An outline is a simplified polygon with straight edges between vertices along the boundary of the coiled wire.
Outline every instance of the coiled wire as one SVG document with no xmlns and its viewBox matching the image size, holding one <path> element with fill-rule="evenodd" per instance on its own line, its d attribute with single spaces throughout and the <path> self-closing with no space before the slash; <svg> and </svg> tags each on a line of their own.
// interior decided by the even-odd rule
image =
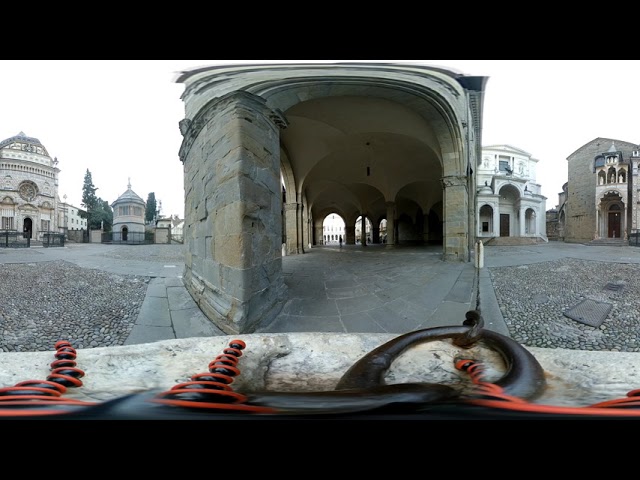
<svg viewBox="0 0 640 480">
<path fill-rule="evenodd" d="M 84 377 L 84 372 L 76 367 L 77 352 L 67 340 L 61 340 L 55 343 L 55 355 L 56 360 L 50 364 L 51 372 L 45 380 L 26 380 L 18 383 L 11 387 L 0 388 L 0 416 L 14 416 L 53 415 L 69 412 L 69 407 L 88 406 L 95 405 L 94 403 L 61 397 L 69 387 L 79 387 L 83 384 L 80 378 Z"/>
</svg>

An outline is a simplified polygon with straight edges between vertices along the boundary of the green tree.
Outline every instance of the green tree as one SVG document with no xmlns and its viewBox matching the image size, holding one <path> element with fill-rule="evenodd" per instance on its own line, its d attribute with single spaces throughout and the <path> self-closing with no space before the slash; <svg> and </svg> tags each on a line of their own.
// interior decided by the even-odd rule
<svg viewBox="0 0 640 480">
<path fill-rule="evenodd" d="M 86 212 L 82 217 L 87 219 L 87 229 L 89 230 L 95 228 L 95 210 L 98 203 L 98 199 L 95 193 L 97 190 L 93 183 L 91 172 L 87 169 L 85 174 L 82 192 L 82 199 L 81 203 Z"/>
<path fill-rule="evenodd" d="M 113 211 L 108 201 L 98 198 L 98 202 L 96 208 L 92 211 L 91 222 L 92 226 L 97 229 L 102 227 L 105 232 L 109 232 L 112 230 L 113 220 Z"/>
<path fill-rule="evenodd" d="M 91 172 L 87 169 L 85 174 L 83 187 L 82 192 L 82 205 L 88 213 L 95 208 L 98 202 L 98 199 L 95 193 L 98 189 L 93 184 Z"/>
<path fill-rule="evenodd" d="M 149 222 L 153 221 L 157 214 L 158 213 L 156 200 L 154 192 L 150 192 L 147 197 L 145 213 L 145 222 Z"/>
<path fill-rule="evenodd" d="M 95 195 L 98 188 L 94 186 L 91 173 L 87 168 L 84 179 L 82 199 L 82 204 L 86 210 L 86 214 L 88 229 L 99 229 L 102 227 L 106 232 L 110 231 L 113 224 L 113 212 L 108 202 Z"/>
</svg>

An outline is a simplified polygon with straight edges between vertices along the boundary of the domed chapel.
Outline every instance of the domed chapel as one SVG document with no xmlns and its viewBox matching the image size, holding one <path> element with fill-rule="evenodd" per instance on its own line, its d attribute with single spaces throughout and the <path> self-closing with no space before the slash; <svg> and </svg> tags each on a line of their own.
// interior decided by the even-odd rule
<svg viewBox="0 0 640 480">
<path fill-rule="evenodd" d="M 144 220 L 146 205 L 145 201 L 132 190 L 130 178 L 126 189 L 127 190 L 114 201 L 111 205 L 113 211 L 112 242 L 117 243 L 121 242 L 128 243 L 144 243 L 145 237 L 145 227 Z"/>
</svg>

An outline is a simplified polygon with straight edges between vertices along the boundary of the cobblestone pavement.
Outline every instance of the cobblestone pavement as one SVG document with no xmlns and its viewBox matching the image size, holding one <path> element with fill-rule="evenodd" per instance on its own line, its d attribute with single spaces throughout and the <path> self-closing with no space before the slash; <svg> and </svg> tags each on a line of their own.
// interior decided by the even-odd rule
<svg viewBox="0 0 640 480">
<path fill-rule="evenodd" d="M 119 275 L 93 269 L 86 269 L 62 260 L 29 264 L 13 264 L 3 265 L 0 277 L 0 288 L 3 301 L 0 307 L 0 324 L 2 332 L 0 347 L 3 351 L 50 351 L 57 341 L 63 339 L 70 341 L 75 348 L 81 348 L 122 345 L 127 338 L 134 324 L 145 296 L 149 278 L 132 275 Z"/>
<path fill-rule="evenodd" d="M 614 263 L 572 258 L 563 259 L 526 265 L 503 267 L 491 267 L 489 271 L 501 312 L 513 339 L 524 345 L 533 347 L 636 352 L 640 351 L 639 315 L 640 311 L 640 266 L 636 263 Z M 565 316 L 564 312 L 586 300 L 593 300 L 595 306 L 611 304 L 611 309 L 602 324 L 596 327 Z M 599 311 L 596 307 L 591 318 L 597 319 Z"/>
<path fill-rule="evenodd" d="M 500 310 L 512 338 L 526 346 L 536 347 L 633 352 L 640 351 L 639 313 L 640 305 L 640 249 L 597 250 L 593 247 L 584 247 L 583 253 L 574 254 L 576 247 L 566 245 L 532 247 L 525 251 L 498 248 L 485 250 L 490 278 Z M 103 252 L 93 253 L 87 258 L 90 264 L 117 265 L 117 269 L 84 268 L 73 263 L 73 256 L 84 251 L 81 246 L 69 247 L 67 258 L 52 252 L 53 260 L 43 261 L 43 249 L 23 249 L 19 252 L 0 249 L 0 351 L 49 351 L 58 340 L 67 339 L 77 348 L 86 348 L 122 345 L 127 338 L 140 311 L 151 276 L 119 273 L 128 270 L 122 266 L 144 263 L 184 263 L 184 251 L 181 245 L 107 246 Z M 610 311 L 600 326 L 592 326 L 567 317 L 564 313 L 586 299 L 610 306 Z M 542 257 L 552 249 L 557 259 L 539 262 L 535 257 Z M 512 261 L 516 256 L 518 264 L 503 266 L 500 262 Z M 611 262 L 592 260 L 596 258 L 612 258 Z M 97 257 L 108 261 L 95 262 Z"/>
<path fill-rule="evenodd" d="M 77 349 L 123 345 L 135 323 L 146 294 L 150 276 L 118 274 L 91 268 L 83 268 L 69 261 L 62 260 L 40 261 L 45 254 L 41 248 L 0 249 L 0 262 L 11 256 L 20 258 L 20 263 L 4 263 L 0 272 L 0 348 L 4 352 L 39 351 L 50 351 L 58 340 L 68 340 Z M 155 262 L 184 262 L 184 255 L 182 245 L 120 245 L 93 256 L 116 259 Z"/>
</svg>

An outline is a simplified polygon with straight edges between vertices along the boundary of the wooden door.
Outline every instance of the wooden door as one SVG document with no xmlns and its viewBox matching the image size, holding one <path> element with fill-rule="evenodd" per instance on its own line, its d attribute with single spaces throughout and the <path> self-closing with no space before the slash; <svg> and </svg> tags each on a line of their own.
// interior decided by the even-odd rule
<svg viewBox="0 0 640 480">
<path fill-rule="evenodd" d="M 500 236 L 503 237 L 509 237 L 510 235 L 510 218 L 509 214 L 500 214 Z"/>
<path fill-rule="evenodd" d="M 608 238 L 621 238 L 621 216 L 620 212 L 608 212 Z"/>
</svg>

